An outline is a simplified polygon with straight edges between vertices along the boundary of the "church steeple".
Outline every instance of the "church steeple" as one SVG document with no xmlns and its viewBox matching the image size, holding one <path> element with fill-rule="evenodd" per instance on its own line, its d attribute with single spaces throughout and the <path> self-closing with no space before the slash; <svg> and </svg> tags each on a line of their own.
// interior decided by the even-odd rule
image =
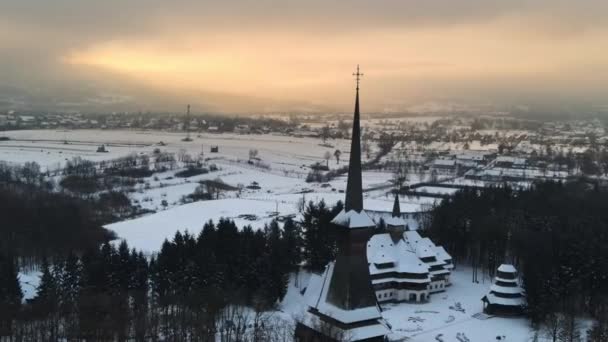
<svg viewBox="0 0 608 342">
<path fill-rule="evenodd" d="M 401 217 L 400 206 L 399 198 L 398 193 L 396 193 L 392 212 L 392 217 Z"/>
<path fill-rule="evenodd" d="M 363 209 L 363 205 L 361 155 L 361 137 L 360 120 L 359 97 L 359 88 L 360 78 L 364 75 L 360 72 L 359 65 L 357 65 L 357 71 L 352 75 L 356 77 L 356 95 L 352 133 L 350 157 L 345 202 L 345 211 L 355 210 L 357 212 L 361 212 Z"/>
<path fill-rule="evenodd" d="M 306 292 L 310 295 L 309 308 L 310 320 L 297 325 L 296 334 L 301 340 L 312 341 L 331 341 L 340 340 L 327 335 L 327 331 L 310 323 L 316 317 L 334 330 L 346 332 L 352 341 L 379 342 L 383 341 L 388 329 L 380 323 L 381 316 L 376 297 L 371 281 L 366 253 L 367 244 L 375 229 L 375 224 L 363 209 L 361 162 L 359 98 L 359 82 L 362 75 L 357 65 L 356 79 L 357 84 L 350 159 L 345 202 L 345 207 L 332 221 L 338 249 L 335 262 L 329 264 L 321 277 L 312 279 Z"/>
</svg>

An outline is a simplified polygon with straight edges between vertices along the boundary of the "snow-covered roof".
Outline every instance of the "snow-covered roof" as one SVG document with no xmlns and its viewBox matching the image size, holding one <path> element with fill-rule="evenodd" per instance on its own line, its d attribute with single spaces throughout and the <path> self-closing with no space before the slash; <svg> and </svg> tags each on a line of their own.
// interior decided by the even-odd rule
<svg viewBox="0 0 608 342">
<path fill-rule="evenodd" d="M 522 293 L 523 289 L 519 286 L 511 287 L 502 286 L 494 284 L 490 287 L 491 292 L 492 291 L 498 293 L 511 294 L 515 294 Z"/>
<path fill-rule="evenodd" d="M 521 165 L 526 164 L 526 160 L 525 158 L 521 158 L 508 156 L 499 156 L 495 159 L 497 163 L 501 162 L 510 163 Z"/>
<path fill-rule="evenodd" d="M 409 244 L 415 243 L 420 240 L 422 239 L 418 232 L 416 231 L 410 231 L 412 230 L 404 232 L 404 236 L 407 242 L 411 243 Z"/>
<path fill-rule="evenodd" d="M 347 212 L 343 209 L 332 221 L 332 223 L 345 227 L 353 229 L 360 228 L 375 227 L 375 223 L 364 210 L 360 212 L 353 210 Z"/>
<path fill-rule="evenodd" d="M 386 225 L 396 227 L 405 227 L 406 223 L 405 220 L 400 217 L 392 217 L 392 216 L 384 220 L 386 224 Z"/>
<path fill-rule="evenodd" d="M 346 330 L 340 328 L 336 326 L 332 327 L 332 329 L 343 332 L 346 339 L 350 341 L 357 341 L 370 339 L 375 337 L 387 335 L 390 331 L 385 325 L 380 323 L 350 329 Z M 315 316 L 309 312 L 305 312 L 301 323 L 310 327 L 314 329 L 314 328 L 319 326 L 319 318 Z"/>
<path fill-rule="evenodd" d="M 367 251 L 368 262 L 370 265 L 370 274 L 377 274 L 390 272 L 394 272 L 414 274 L 428 274 L 428 265 L 423 262 L 409 249 L 404 240 L 400 240 L 394 243 L 389 233 L 387 233 L 373 235 L 368 242 Z M 388 259 L 393 260 L 393 267 L 378 269 L 375 264 L 382 264 Z"/>
<path fill-rule="evenodd" d="M 383 250 L 379 250 L 376 254 L 373 259 L 373 263 L 376 264 L 396 263 L 396 259 L 392 256 L 392 253 L 388 253 L 388 252 Z"/>
<path fill-rule="evenodd" d="M 490 304 L 495 304 L 509 306 L 521 306 L 525 304 L 525 300 L 523 297 L 513 298 L 507 298 L 499 297 L 491 293 L 490 293 L 485 296 L 485 297 Z"/>
<path fill-rule="evenodd" d="M 383 212 L 369 209 L 367 205 L 368 201 L 366 203 L 366 211 L 371 218 L 376 222 L 380 222 L 380 219 L 383 219 L 386 223 L 386 221 L 393 216 L 390 212 L 386 211 Z M 416 215 L 409 213 L 411 214 L 403 214 L 401 216 L 409 230 L 418 230 L 420 223 Z"/>
<path fill-rule="evenodd" d="M 499 266 L 497 270 L 500 272 L 509 273 L 517 273 L 517 271 L 515 267 L 513 265 L 509 264 L 503 264 Z"/>
<path fill-rule="evenodd" d="M 375 337 L 379 336 L 383 336 L 389 333 L 389 329 L 381 324 L 377 324 L 373 325 L 365 326 L 359 328 L 349 329 L 345 336 L 352 341 L 366 340 Z"/>
<path fill-rule="evenodd" d="M 495 279 L 495 281 L 499 281 L 507 283 L 517 283 L 517 279 L 508 279 L 502 278 L 498 276 L 496 276 Z"/>
<path fill-rule="evenodd" d="M 456 153 L 455 155 L 457 160 L 466 160 L 481 161 L 483 160 L 485 156 L 489 154 L 488 152 L 480 151 L 478 152 L 472 152 Z"/>
<path fill-rule="evenodd" d="M 426 276 L 428 277 L 420 278 L 400 278 L 390 277 L 378 279 L 373 279 L 372 282 L 373 285 L 377 284 L 386 283 L 404 283 L 427 284 L 431 282 L 431 280 L 430 276 Z"/>
<path fill-rule="evenodd" d="M 417 240 L 414 242 L 414 246 L 416 253 L 417 256 L 421 258 L 432 258 L 430 257 L 436 258 L 436 253 L 434 247 L 435 247 L 433 243 L 428 238 L 424 238 L 424 239 Z"/>
<path fill-rule="evenodd" d="M 345 310 L 335 306 L 327 302 L 327 295 L 331 278 L 332 277 L 335 264 L 333 262 L 328 264 L 324 273 L 320 276 L 311 277 L 309 284 L 305 293 L 307 304 L 312 308 L 316 309 L 320 313 L 346 324 L 363 321 L 376 319 L 380 319 L 381 315 L 377 306 L 373 306 L 351 310 Z"/>
<path fill-rule="evenodd" d="M 438 259 L 440 259 L 444 261 L 452 260 L 452 258 L 442 246 L 435 246 L 434 249 L 436 253 Z"/>
<path fill-rule="evenodd" d="M 433 161 L 433 166 L 454 166 L 456 163 L 457 162 L 453 159 L 437 159 Z"/>
</svg>

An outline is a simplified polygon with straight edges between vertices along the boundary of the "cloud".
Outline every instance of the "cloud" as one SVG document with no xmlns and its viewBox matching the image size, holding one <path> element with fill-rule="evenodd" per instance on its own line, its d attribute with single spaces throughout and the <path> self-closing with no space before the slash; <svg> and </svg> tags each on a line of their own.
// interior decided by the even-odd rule
<svg viewBox="0 0 608 342">
<path fill-rule="evenodd" d="M 121 93 L 132 102 L 124 107 L 171 106 L 189 96 L 198 96 L 200 103 L 221 111 L 223 107 L 240 111 L 296 107 L 342 108 L 350 101 L 352 84 L 348 76 L 355 63 L 363 64 L 367 74 L 365 84 L 369 109 L 381 109 L 390 104 L 435 98 L 478 99 L 500 103 L 531 98 L 525 94 L 537 94 L 536 98 L 549 101 L 556 96 L 565 96 L 573 101 L 603 101 L 597 89 L 608 85 L 608 21 L 608 2 L 597 0 L 499 0 L 383 0 L 297 1 L 243 0 L 239 1 L 179 0 L 82 1 L 76 0 L 5 0 L 0 3 L 0 85 L 31 94 L 43 92 L 52 94 L 42 98 L 90 98 L 95 93 Z M 91 94 L 81 94 L 83 83 Z"/>
</svg>

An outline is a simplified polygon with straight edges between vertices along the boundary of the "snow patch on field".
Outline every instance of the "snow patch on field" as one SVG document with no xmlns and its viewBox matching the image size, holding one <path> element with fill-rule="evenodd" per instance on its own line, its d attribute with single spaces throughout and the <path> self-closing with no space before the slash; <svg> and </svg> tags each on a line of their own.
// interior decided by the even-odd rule
<svg viewBox="0 0 608 342">
<path fill-rule="evenodd" d="M 37 293 L 37 287 L 39 286 L 40 280 L 42 273 L 38 271 L 30 271 L 26 272 L 19 272 L 18 276 L 20 284 L 23 294 L 23 299 L 24 301 L 35 297 Z"/>
<path fill-rule="evenodd" d="M 150 253 L 158 251 L 165 239 L 171 239 L 177 231 L 183 231 L 187 230 L 192 234 L 199 234 L 205 222 L 212 220 L 217 223 L 221 217 L 234 220 L 239 228 L 249 225 L 256 229 L 262 228 L 276 217 L 275 212 L 282 216 L 290 215 L 298 216 L 298 201 L 304 198 L 306 202 L 310 201 L 317 202 L 324 199 L 328 207 L 332 207 L 339 201 L 344 199 L 344 194 L 335 193 L 277 194 L 258 192 L 259 193 L 248 194 L 246 198 L 231 198 L 203 201 L 177 206 L 152 214 L 134 219 L 110 224 L 104 227 L 115 232 L 119 238 L 126 240 L 131 247 Z M 390 212 L 393 204 L 391 198 L 366 198 L 364 207 L 368 210 Z M 403 212 L 417 212 L 432 199 L 423 197 L 419 199 L 410 199 L 402 197 L 401 206 Z"/>
<path fill-rule="evenodd" d="M 414 191 L 428 194 L 451 195 L 458 191 L 458 189 L 456 188 L 436 187 L 430 186 L 425 186 L 417 188 Z"/>
<path fill-rule="evenodd" d="M 150 215 L 134 219 L 107 225 L 105 227 L 117 233 L 120 239 L 126 240 L 131 247 L 148 252 L 154 252 L 159 250 L 164 240 L 173 238 L 177 231 L 187 231 L 192 234 L 198 234 L 202 229 L 205 222 L 212 220 L 217 223 L 221 217 L 228 218 L 235 221 L 239 229 L 249 224 L 254 228 L 261 228 L 273 219 L 273 213 L 276 209 L 277 203 L 250 199 L 238 199 L 232 198 L 191 203 L 179 206 Z M 278 203 L 279 212 L 294 212 L 295 208 L 288 204 Z"/>
</svg>

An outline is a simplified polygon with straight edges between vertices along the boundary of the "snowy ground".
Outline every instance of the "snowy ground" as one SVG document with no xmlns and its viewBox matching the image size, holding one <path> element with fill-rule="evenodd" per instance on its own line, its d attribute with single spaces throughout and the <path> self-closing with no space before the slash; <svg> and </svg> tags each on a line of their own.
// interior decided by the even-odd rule
<svg viewBox="0 0 608 342">
<path fill-rule="evenodd" d="M 481 299 L 489 290 L 492 281 L 487 278 L 479 284 L 472 283 L 470 268 L 454 271 L 451 278 L 453 284 L 445 292 L 432 295 L 430 302 L 423 304 L 407 304 L 383 305 L 383 316 L 393 328 L 393 332 L 396 336 L 411 337 L 411 341 L 433 341 L 441 333 L 445 342 L 458 341 L 457 337 L 458 333 L 464 334 L 471 342 L 478 341 L 495 341 L 497 336 L 507 337 L 501 341 L 528 341 L 532 334 L 527 320 L 523 318 L 504 318 L 494 317 L 483 321 L 472 316 L 483 311 Z"/>
<path fill-rule="evenodd" d="M 202 229 L 204 223 L 210 220 L 217 222 L 221 217 L 233 219 L 239 228 L 250 225 L 254 228 L 261 228 L 275 217 L 274 213 L 278 210 L 279 215 L 298 215 L 297 202 L 304 196 L 305 200 L 317 202 L 322 199 L 330 206 L 343 199 L 345 194 L 335 193 L 279 194 L 271 194 L 261 192 L 249 194 L 241 198 L 228 198 L 216 200 L 202 201 L 178 206 L 152 214 L 130 220 L 122 221 L 104 226 L 117 233 L 118 237 L 127 241 L 131 247 L 142 250 L 147 253 L 153 253 L 159 250 L 163 241 L 172 238 L 178 230 L 182 232 L 186 230 L 192 234 L 198 234 Z M 367 209 L 374 210 L 391 211 L 393 203 L 393 199 L 384 197 L 374 198 L 369 197 L 364 201 Z M 433 201 L 437 199 L 421 197 L 420 199 L 414 199 L 402 198 L 401 209 L 420 209 L 425 202 Z"/>
<path fill-rule="evenodd" d="M 321 146 L 320 139 L 306 138 L 298 138 L 280 135 L 192 134 L 192 142 L 183 142 L 184 134 L 180 133 L 157 131 L 113 130 L 76 130 L 72 131 L 46 130 L 23 130 L 21 131 L 6 131 L 1 134 L 12 140 L 0 142 L 0 160 L 18 163 L 29 161 L 36 161 L 44 167 L 52 169 L 64 164 L 66 160 L 76 156 L 95 161 L 105 160 L 142 152 L 150 153 L 157 147 L 170 152 L 177 152 L 182 149 L 194 156 L 203 152 L 205 157 L 236 159 L 248 159 L 250 149 L 256 149 L 262 161 L 273 165 L 274 171 L 302 172 L 302 165 L 307 166 L 315 162 L 325 163 L 323 156 L 327 150 L 332 154 L 337 148 L 343 152 L 342 160 L 348 160 L 349 141 L 344 139 L 327 141 L 332 147 Z M 107 145 L 108 153 L 96 153 L 97 147 L 103 144 Z M 210 146 L 219 146 L 219 153 L 210 153 Z M 329 163 L 329 167 L 336 167 L 336 160 L 332 157 Z M 156 146 L 161 140 L 166 146 Z"/>
<path fill-rule="evenodd" d="M 171 239 L 177 231 L 187 231 L 193 234 L 198 234 L 202 229 L 205 222 L 212 220 L 217 223 L 220 217 L 229 218 L 235 221 L 238 227 L 242 228 L 246 225 L 250 225 L 254 228 L 260 228 L 273 219 L 272 213 L 276 210 L 276 202 L 248 199 L 221 199 L 219 200 L 205 201 L 186 204 L 153 214 L 134 219 L 107 225 L 106 228 L 116 232 L 120 239 L 126 240 L 131 247 L 148 252 L 154 252 L 159 250 L 165 238 Z M 279 203 L 279 212 L 295 212 L 295 206 Z M 256 217 L 252 220 L 245 218 L 241 215 L 252 215 Z"/>
<path fill-rule="evenodd" d="M 422 186 L 424 187 L 415 188 L 415 191 L 418 192 L 430 194 L 446 195 L 450 195 L 453 194 L 459 190 L 455 188 L 436 187 L 428 186 Z"/>
<path fill-rule="evenodd" d="M 107 226 L 135 247 L 153 252 L 157 250 L 164 239 L 172 237 L 176 231 L 188 229 L 192 233 L 198 233 L 205 221 L 228 217 L 236 220 L 239 227 L 248 224 L 258 229 L 273 218 L 268 214 L 278 209 L 280 215 L 292 215 L 297 213 L 296 205 L 303 197 L 307 202 L 323 200 L 330 206 L 343 199 L 346 185 L 346 176 L 339 177 L 325 184 L 306 183 L 305 178 L 310 170 L 309 166 L 316 162 L 326 163 L 322 156 L 339 148 L 343 153 L 339 163 L 333 156 L 328 162 L 329 168 L 337 168 L 345 165 L 349 157 L 349 140 L 331 140 L 327 142 L 334 147 L 320 146 L 320 139 L 291 137 L 278 135 L 192 134 L 193 142 L 182 142 L 184 134 L 158 131 L 112 130 L 24 130 L 2 132 L 12 140 L 0 142 L 0 160 L 11 163 L 38 162 L 44 169 L 55 170 L 68 160 L 77 156 L 94 161 L 108 160 L 134 153 L 151 153 L 155 148 L 174 153 L 183 150 L 193 156 L 198 156 L 202 152 L 209 164 L 216 164 L 220 170 L 186 179 L 175 177 L 175 170 L 155 174 L 142 180 L 129 195 L 134 204 L 158 213 L 147 216 Z M 363 175 L 366 209 L 380 211 L 391 211 L 393 198 L 387 195 L 392 175 L 390 171 L 367 171 Z M 219 180 L 234 187 L 258 183 L 261 189 L 257 190 L 244 189 L 241 193 L 230 191 L 222 193 L 219 200 L 182 206 L 181 198 L 192 193 L 202 180 Z M 414 212 L 430 208 L 438 199 L 421 197 L 402 197 L 401 207 L 403 212 Z M 258 168 L 246 163 L 250 149 L 257 149 L 260 160 L 269 165 L 269 169 Z M 251 221 L 239 218 L 240 214 L 255 214 L 257 218 Z M 104 143 L 110 153 L 96 153 L 96 148 Z M 219 145 L 219 153 L 209 153 L 209 147 Z M 416 182 L 418 175 L 412 175 L 410 183 Z M 157 145 L 162 141 L 164 146 Z"/>
<path fill-rule="evenodd" d="M 306 183 L 304 179 L 312 162 L 325 162 L 322 156 L 327 151 L 342 150 L 342 160 L 339 164 L 332 158 L 329 162 L 330 168 L 341 167 L 348 159 L 348 140 L 331 141 L 334 147 L 321 147 L 319 139 L 299 138 L 270 135 L 193 135 L 194 142 L 182 142 L 183 134 L 163 132 L 133 131 L 63 131 L 45 130 L 3 132 L 13 140 L 0 143 L 0 161 L 15 163 L 34 161 L 49 169 L 57 168 L 75 155 L 95 161 L 117 158 L 132 153 L 151 153 L 161 140 L 167 145 L 159 148 L 172 153 L 184 149 L 193 156 L 203 152 L 205 157 L 212 157 L 220 170 L 186 179 L 173 177 L 176 170 L 150 176 L 129 196 L 145 208 L 159 211 L 153 214 L 107 225 L 132 247 L 151 253 L 158 251 L 164 239 L 170 239 L 179 230 L 197 234 L 206 221 L 225 217 L 235 220 L 239 227 L 250 225 L 255 228 L 261 228 L 274 217 L 276 210 L 281 215 L 298 215 L 297 203 L 302 199 L 316 201 L 323 199 L 330 206 L 343 199 L 346 177 L 339 177 L 325 185 Z M 408 337 L 410 341 L 465 341 L 462 334 L 472 342 L 496 341 L 496 336 L 507 337 L 500 341 L 529 341 L 532 336 L 527 320 L 499 318 L 480 320 L 471 316 L 482 311 L 481 299 L 491 285 L 489 279 L 479 284 L 471 283 L 470 269 L 457 269 L 452 276 L 453 285 L 445 292 L 433 295 L 429 303 L 385 305 L 383 316 L 392 327 L 394 337 Z M 390 187 L 391 172 L 365 172 L 363 176 L 366 210 L 391 211 L 393 198 L 385 193 Z M 224 193 L 220 199 L 181 205 L 180 198 L 193 192 L 200 180 L 214 180 L 218 178 L 230 185 L 259 183 L 261 190 L 245 190 L 237 196 L 237 191 Z M 291 319 L 299 315 L 305 307 L 299 290 L 307 285 L 308 274 L 292 277 L 289 290 L 278 314 Z M 414 212 L 429 208 L 438 200 L 433 197 L 401 197 L 401 209 L 405 212 Z M 20 273 L 20 280 L 26 299 L 34 296 L 39 277 L 38 272 Z M 251 148 L 258 149 L 261 160 L 271 166 L 270 170 L 259 169 L 236 161 L 247 158 Z M 484 182 L 456 178 L 450 184 L 484 186 Z M 435 187 L 423 187 L 418 190 L 446 194 L 454 190 Z M 109 153 L 95 153 L 97 145 L 108 144 Z M 434 148 L 450 150 L 461 148 L 455 145 L 445 144 Z M 209 146 L 219 145 L 220 153 L 209 153 Z M 464 312 L 451 309 L 459 303 Z M 168 201 L 165 209 L 161 204 L 162 200 Z M 411 184 L 419 179 L 409 179 Z M 488 145 L 484 149 L 494 148 Z"/>
<path fill-rule="evenodd" d="M 37 292 L 37 288 L 40 282 L 40 278 L 42 273 L 38 271 L 30 271 L 26 272 L 20 272 L 18 276 L 21 287 L 23 294 L 23 299 L 24 301 L 35 297 Z"/>
<path fill-rule="evenodd" d="M 491 284 L 490 280 L 486 278 L 485 282 L 477 284 L 471 282 L 471 268 L 461 268 L 454 271 L 451 278 L 453 283 L 445 292 L 432 295 L 428 303 L 417 304 L 405 303 L 383 305 L 382 317 L 392 326 L 391 339 L 408 338 L 408 341 L 425 342 L 436 342 L 438 335 L 445 342 L 462 342 L 456 338 L 462 334 L 472 342 L 483 342 L 496 341 L 496 336 L 501 336 L 501 341 L 514 342 L 523 342 L 530 341 L 533 336 L 533 332 L 525 318 L 504 318 L 494 317 L 484 320 L 477 319 L 471 316 L 482 311 L 482 304 L 481 299 L 488 291 Z M 308 274 L 300 274 L 298 287 L 295 283 L 295 276 L 292 277 L 287 295 L 281 305 L 281 309 L 286 317 L 298 317 L 305 306 L 303 297 L 299 290 L 307 286 Z M 454 309 L 458 302 L 463 311 L 458 311 Z"/>
</svg>

